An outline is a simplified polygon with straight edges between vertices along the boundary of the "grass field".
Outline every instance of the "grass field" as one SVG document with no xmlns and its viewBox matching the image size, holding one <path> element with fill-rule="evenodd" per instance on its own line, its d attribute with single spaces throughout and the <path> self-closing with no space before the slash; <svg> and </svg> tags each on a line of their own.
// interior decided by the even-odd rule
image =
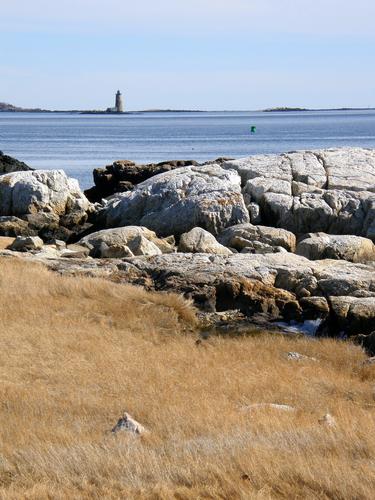
<svg viewBox="0 0 375 500">
<path fill-rule="evenodd" d="M 373 499 L 375 490 L 375 366 L 365 365 L 366 356 L 358 346 L 332 340 L 318 341 L 267 334 L 235 338 L 215 337 L 196 345 L 195 314 L 191 305 L 176 295 L 147 293 L 141 289 L 96 279 L 62 277 L 38 266 L 3 258 L 0 262 L 0 382 L 0 499 L 89 499 L 93 498 L 206 499 L 282 498 L 287 499 Z M 141 436 L 109 432 L 125 409 L 150 431 Z M 290 411 L 264 406 L 250 407 L 258 402 L 290 405 L 296 410 Z M 317 359 L 290 360 L 287 351 L 295 351 Z M 327 412 L 334 416 L 335 426 L 319 421 Z"/>
</svg>

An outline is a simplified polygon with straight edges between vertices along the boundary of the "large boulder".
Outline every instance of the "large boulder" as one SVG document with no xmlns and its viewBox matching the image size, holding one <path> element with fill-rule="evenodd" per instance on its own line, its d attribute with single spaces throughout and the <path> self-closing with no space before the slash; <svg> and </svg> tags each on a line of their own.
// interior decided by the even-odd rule
<svg viewBox="0 0 375 500">
<path fill-rule="evenodd" d="M 164 253 L 170 253 L 175 250 L 173 238 L 162 239 L 157 237 L 154 232 L 144 227 L 131 226 L 103 230 L 93 233 L 81 239 L 78 244 L 85 246 L 90 249 L 90 255 L 94 257 L 110 258 L 108 257 L 118 258 L 136 255 L 158 255 Z"/>
<path fill-rule="evenodd" d="M 22 171 L 29 171 L 33 170 L 33 169 L 23 162 L 20 161 L 14 158 L 4 154 L 1 150 L 0 153 L 0 174 L 13 173 L 11 172 Z"/>
<path fill-rule="evenodd" d="M 85 191 L 85 193 L 89 200 L 93 202 L 100 202 L 102 198 L 105 198 L 115 193 L 124 192 L 132 190 L 134 186 L 156 175 L 181 167 L 199 164 L 193 160 L 177 160 L 167 161 L 155 164 L 138 164 L 129 160 L 119 160 L 103 168 L 98 168 L 93 170 L 93 175 L 95 186 Z"/>
<path fill-rule="evenodd" d="M 196 227 L 191 230 L 187 233 L 182 234 L 180 240 L 178 248 L 178 252 L 193 253 L 208 253 L 222 255 L 229 255 L 233 253 L 230 250 L 224 246 L 220 244 L 212 234 L 202 228 Z"/>
<path fill-rule="evenodd" d="M 241 251 L 246 248 L 249 252 L 251 250 L 255 253 L 260 253 L 262 247 L 266 246 L 276 250 L 280 247 L 292 252 L 295 250 L 296 244 L 296 238 L 294 234 L 288 231 L 283 229 L 264 226 L 256 226 L 248 223 L 246 224 L 240 224 L 227 228 L 219 235 L 218 240 L 222 245 Z"/>
<path fill-rule="evenodd" d="M 104 168 L 97 168 L 93 170 L 94 186 L 84 192 L 90 202 L 99 202 L 104 198 L 106 198 L 116 193 L 130 191 L 138 184 L 158 174 L 163 173 L 182 167 L 200 165 L 196 160 L 169 160 L 158 163 L 142 164 L 138 164 L 130 160 L 118 160 L 109 165 Z M 230 159 L 228 158 L 218 158 L 214 161 L 206 162 L 220 164 Z"/>
<path fill-rule="evenodd" d="M 296 253 L 305 257 L 311 260 L 330 259 L 342 259 L 353 262 L 366 262 L 375 260 L 375 245 L 370 239 L 351 235 L 330 235 L 323 233 L 310 234 L 310 235 L 298 243 Z"/>
<path fill-rule="evenodd" d="M 41 211 L 48 212 L 52 212 L 60 216 L 72 211 L 77 210 L 84 212 L 89 209 L 90 203 L 81 191 L 77 180 L 67 177 L 64 171 L 60 170 L 44 171 L 37 170 L 33 171 L 17 172 L 0 176 L 0 215 L 7 216 L 16 216 L 35 213 Z"/>
<path fill-rule="evenodd" d="M 35 171 L 12 172 L 11 173 L 0 176 L 0 235 L 38 235 L 45 241 L 50 242 L 57 238 L 70 241 L 89 228 L 88 217 L 94 212 L 94 208 L 81 191 L 78 182 L 74 179 L 68 178 L 62 170 L 48 171 Z"/>
<path fill-rule="evenodd" d="M 375 150 L 356 148 L 342 148 L 316 151 L 303 151 L 274 155 L 261 155 L 225 162 L 223 168 L 237 171 L 241 177 L 244 196 L 248 205 L 253 204 L 259 206 L 262 223 L 287 229 L 296 234 L 322 231 L 333 234 L 352 234 L 375 239 Z"/>
<path fill-rule="evenodd" d="M 193 166 L 180 168 L 156 176 L 136 186 L 133 191 L 116 195 L 111 198 L 100 214 L 100 220 L 104 227 L 114 227 L 130 225 L 145 226 L 163 237 L 171 234 L 179 235 L 198 226 L 207 230 L 213 234 L 217 234 L 227 227 L 235 224 L 249 222 L 249 216 L 241 193 L 240 178 L 236 172 L 222 169 L 218 164 L 203 166 Z"/>
</svg>

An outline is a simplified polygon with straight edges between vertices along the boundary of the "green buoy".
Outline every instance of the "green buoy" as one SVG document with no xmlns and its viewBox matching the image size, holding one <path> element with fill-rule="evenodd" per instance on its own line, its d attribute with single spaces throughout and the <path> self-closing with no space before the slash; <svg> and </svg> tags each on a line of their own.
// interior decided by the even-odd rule
<svg viewBox="0 0 375 500">
<path fill-rule="evenodd" d="M 254 134 L 255 134 L 257 129 L 256 126 L 251 126 L 251 133 Z"/>
</svg>

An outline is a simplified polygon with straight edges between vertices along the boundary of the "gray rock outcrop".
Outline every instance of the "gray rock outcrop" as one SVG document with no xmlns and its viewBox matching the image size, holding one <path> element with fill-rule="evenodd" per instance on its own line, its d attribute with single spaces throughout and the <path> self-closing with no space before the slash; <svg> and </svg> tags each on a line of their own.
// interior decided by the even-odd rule
<svg viewBox="0 0 375 500">
<path fill-rule="evenodd" d="M 182 234 L 180 240 L 178 248 L 178 252 L 205 253 L 223 255 L 229 255 L 233 253 L 230 250 L 224 246 L 220 244 L 212 234 L 202 228 L 196 227 L 191 230 L 187 233 Z"/>
<path fill-rule="evenodd" d="M 240 178 L 236 172 L 223 169 L 219 165 L 197 166 L 179 168 L 167 173 L 160 174 L 136 186 L 133 191 L 113 196 L 100 214 L 100 221 L 104 227 L 114 227 L 130 225 L 144 226 L 154 231 L 160 236 L 179 235 L 197 226 L 204 228 L 213 234 L 217 234 L 227 227 L 235 224 L 249 222 L 249 216 L 241 193 Z"/>
<path fill-rule="evenodd" d="M 108 228 L 84 237 L 80 242 L 84 248 L 66 250 L 52 247 L 30 254 L 20 254 L 23 258 L 37 260 L 60 272 L 70 274 L 87 274 L 144 286 L 148 289 L 179 292 L 192 299 L 198 308 L 208 314 L 236 311 L 250 319 L 258 315 L 279 321 L 311 322 L 319 326 L 319 334 L 338 336 L 368 334 L 374 330 L 375 316 L 375 274 L 374 245 L 371 240 L 375 240 L 375 150 L 346 148 L 341 150 L 306 151 L 255 157 L 223 162 L 223 168 L 217 164 L 186 166 L 159 174 L 133 187 L 131 191 L 112 196 L 98 214 L 97 224 Z M 0 232 L 17 236 L 25 230 L 39 234 L 53 227 L 53 231 L 61 230 L 62 224 L 82 226 L 90 204 L 62 173 L 19 172 L 0 176 Z M 175 244 L 170 235 L 178 237 L 180 253 L 175 253 Z M 87 248 L 92 255 L 106 260 L 85 258 Z M 0 252 L 7 256 L 16 254 L 6 249 Z M 296 234 L 300 240 L 295 255 Z"/>
<path fill-rule="evenodd" d="M 366 262 L 375 260 L 375 245 L 370 239 L 351 235 L 330 235 L 323 233 L 310 234 L 310 235 L 298 243 L 296 253 L 305 257 L 311 260 L 330 259 L 342 259 L 353 262 Z"/>
<path fill-rule="evenodd" d="M 312 261 L 292 253 L 277 253 L 265 255 L 236 253 L 228 256 L 199 253 L 179 253 L 106 260 L 63 258 L 39 252 L 35 254 L 17 254 L 44 264 L 60 273 L 70 275 L 89 275 L 143 286 L 151 290 L 177 292 L 192 300 L 200 310 L 210 314 L 237 311 L 250 319 L 263 314 L 270 320 L 302 322 L 313 320 L 319 327 L 319 334 L 334 336 L 344 334 L 352 336 L 371 333 L 374 329 L 375 315 L 375 263 L 357 264 L 341 260 L 330 260 Z M 15 254 L 8 250 L 1 250 L 2 255 Z"/>
<path fill-rule="evenodd" d="M 338 335 L 344 332 L 350 335 L 372 332 L 375 319 L 375 264 L 356 264 L 340 260 L 310 261 L 303 257 L 290 253 L 278 253 L 265 255 L 243 254 L 235 254 L 228 256 L 178 253 L 145 258 L 137 257 L 119 264 L 118 269 L 124 272 L 125 279 L 137 283 L 144 283 L 156 290 L 173 290 L 193 299 L 197 306 L 205 310 L 218 312 L 233 309 L 238 309 L 249 317 L 257 313 L 266 313 L 272 317 L 297 320 L 325 318 L 325 322 L 321 328 L 322 332 L 332 335 Z"/>
<path fill-rule="evenodd" d="M 237 171 L 241 177 L 244 195 L 248 202 L 257 204 L 260 208 L 262 223 L 286 229 L 296 234 L 312 232 L 324 232 L 334 234 L 353 234 L 375 239 L 375 150 L 356 148 L 343 148 L 317 151 L 302 151 L 277 155 L 262 155 L 226 162 L 221 167 Z"/>
</svg>

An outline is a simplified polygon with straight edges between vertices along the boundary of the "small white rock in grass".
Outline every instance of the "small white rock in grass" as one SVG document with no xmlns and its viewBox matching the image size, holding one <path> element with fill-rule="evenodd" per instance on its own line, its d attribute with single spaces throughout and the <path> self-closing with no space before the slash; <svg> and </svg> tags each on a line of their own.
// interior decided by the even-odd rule
<svg viewBox="0 0 375 500">
<path fill-rule="evenodd" d="M 254 404 L 248 405 L 241 407 L 242 411 L 252 411 L 262 409 L 271 409 L 291 412 L 296 411 L 296 408 L 292 406 L 284 404 L 266 403 L 256 403 Z"/>
<path fill-rule="evenodd" d="M 22 252 L 40 250 L 43 246 L 44 243 L 42 239 L 37 236 L 17 236 L 13 243 L 9 246 L 9 250 Z"/>
<path fill-rule="evenodd" d="M 317 421 L 322 425 L 325 425 L 331 427 L 335 427 L 336 425 L 336 421 L 334 417 L 331 414 L 327 413 L 321 418 Z"/>
<path fill-rule="evenodd" d="M 116 433 L 121 431 L 125 431 L 140 435 L 149 432 L 141 424 L 134 419 L 126 412 L 124 412 L 123 416 L 119 419 L 116 425 L 112 428 L 112 433 Z"/>
<path fill-rule="evenodd" d="M 315 358 L 304 355 L 297 352 L 288 352 L 287 355 L 288 359 L 293 360 L 299 361 L 303 360 L 316 361 L 318 360 Z"/>
</svg>

